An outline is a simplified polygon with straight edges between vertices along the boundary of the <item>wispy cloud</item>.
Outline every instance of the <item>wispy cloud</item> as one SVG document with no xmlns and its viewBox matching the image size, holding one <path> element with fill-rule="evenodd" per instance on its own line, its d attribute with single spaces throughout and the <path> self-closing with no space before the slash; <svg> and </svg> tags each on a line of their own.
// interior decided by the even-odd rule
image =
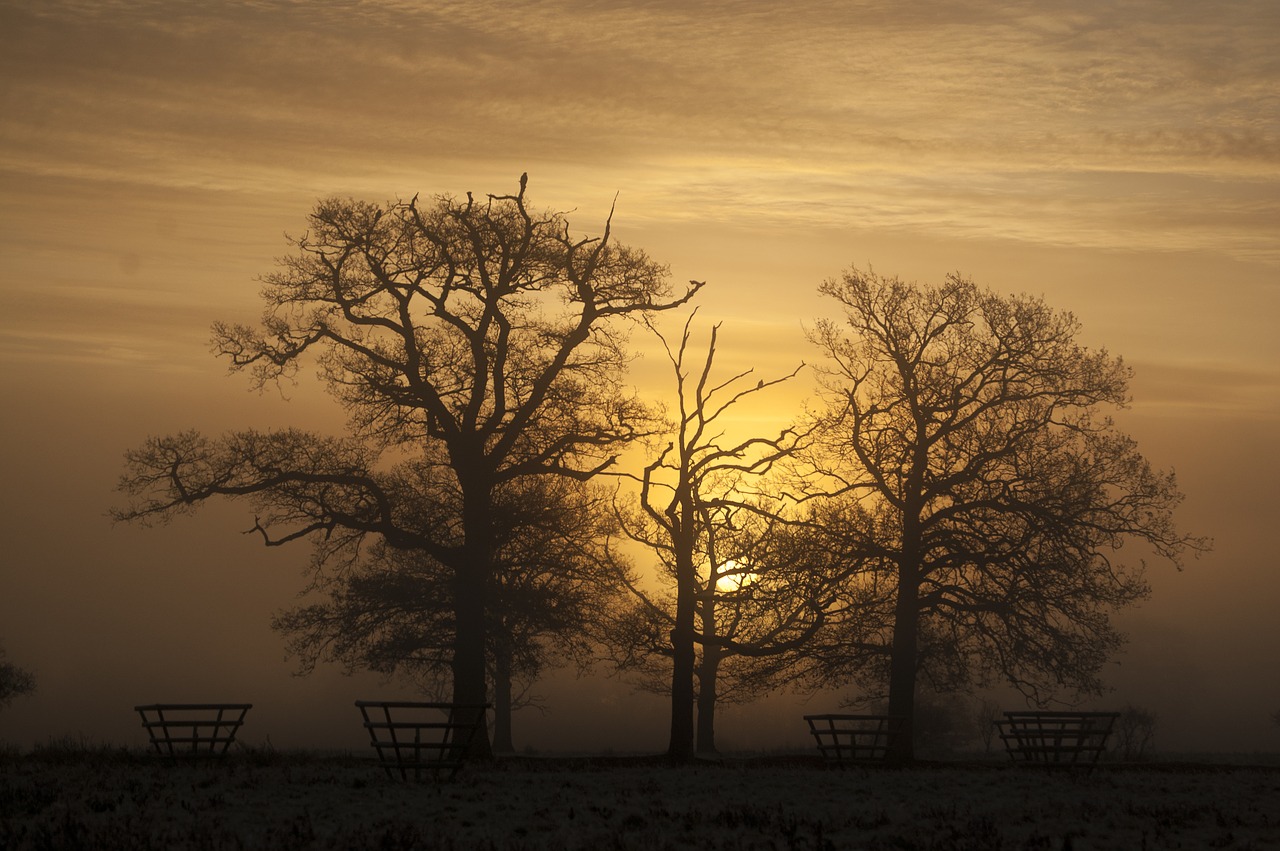
<svg viewBox="0 0 1280 851">
<path fill-rule="evenodd" d="M 1272 368 L 1260 367 L 1246 368 L 1231 364 L 1175 363 L 1142 363 L 1137 365 L 1133 386 L 1136 408 L 1147 413 L 1157 413 L 1163 416 L 1211 416 L 1226 420 L 1241 418 L 1266 418 L 1280 421 L 1280 367 Z"/>
<path fill-rule="evenodd" d="M 1205 248 L 1280 263 L 1272 226 L 1280 198 L 1280 10 L 1267 0 L 1215 6 L 1185 2 L 1083 3 L 1063 13 L 1035 3 L 767 3 L 603 5 L 576 0 L 537 2 L 188 3 L 51 1 L 26 9 L 3 9 L 6 122 L 0 132 L 0 167 L 9 171 L 239 191 L 413 191 L 459 175 L 531 170 L 552 184 L 601 179 L 603 192 L 636 182 L 640 217 L 750 215 L 1043 242 L 1158 249 Z"/>
</svg>

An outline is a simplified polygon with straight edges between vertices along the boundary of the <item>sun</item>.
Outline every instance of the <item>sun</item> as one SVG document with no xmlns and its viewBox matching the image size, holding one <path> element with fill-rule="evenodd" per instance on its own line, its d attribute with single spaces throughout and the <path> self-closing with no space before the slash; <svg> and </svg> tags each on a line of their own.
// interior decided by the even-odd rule
<svg viewBox="0 0 1280 851">
<path fill-rule="evenodd" d="M 732 559 L 725 562 L 718 573 L 715 586 L 718 593 L 730 593 L 738 591 L 757 580 L 758 576 L 748 568 Z"/>
</svg>

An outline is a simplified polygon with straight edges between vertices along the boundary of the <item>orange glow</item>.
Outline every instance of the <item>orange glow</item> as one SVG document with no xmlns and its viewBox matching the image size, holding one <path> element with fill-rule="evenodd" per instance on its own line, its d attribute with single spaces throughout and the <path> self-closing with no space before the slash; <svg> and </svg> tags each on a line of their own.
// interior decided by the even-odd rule
<svg viewBox="0 0 1280 851">
<path fill-rule="evenodd" d="M 851 264 L 932 283 L 956 270 L 999 292 L 1027 291 L 1081 318 L 1084 343 L 1121 354 L 1136 370 L 1133 407 L 1116 415 L 1157 467 L 1175 467 L 1187 497 L 1181 523 L 1219 541 L 1219 551 L 1180 575 L 1153 572 L 1154 597 L 1128 618 L 1133 650 L 1114 671 L 1114 702 L 1146 704 L 1160 713 L 1162 749 L 1280 749 L 1268 717 L 1280 704 L 1280 681 L 1257 666 L 1280 645 L 1273 529 L 1280 467 L 1280 227 L 1280 25 L 1273 0 L 1215 4 L 1116 4 L 1087 0 L 1057 14 L 1026 4 L 765 3 L 429 3 L 375 0 L 352 4 L 40 1 L 0 4 L 0 366 L 0 495 L 0 640 L 8 660 L 36 674 L 38 692 L 3 710 L 4 737 L 24 745 L 78 731 L 94 742 L 139 743 L 128 706 L 156 701 L 247 699 L 279 748 L 347 741 L 352 683 L 329 671 L 300 683 L 267 624 L 305 583 L 306 546 L 266 551 L 242 533 L 254 523 L 246 506 L 224 506 L 152 531 L 107 523 L 123 451 L 155 433 L 294 425 L 340 433 L 345 417 L 309 376 L 260 396 L 207 352 L 212 321 L 257 322 L 260 283 L 318 198 L 346 194 L 378 202 L 416 194 L 508 192 L 525 170 L 533 203 L 564 210 L 577 233 L 599 235 L 613 205 L 613 237 L 670 264 L 673 281 L 706 280 L 698 321 L 724 321 L 717 370 L 772 379 L 818 357 L 804 330 L 830 311 L 815 288 Z M 776 432 L 816 397 L 817 368 L 735 410 L 731 428 Z M 550 692 L 535 746 L 573 748 L 583 715 L 630 700 L 612 680 L 579 704 Z M 662 351 L 638 328 L 633 381 L 653 400 L 671 385 Z M 615 748 L 651 748 L 619 723 Z"/>
</svg>

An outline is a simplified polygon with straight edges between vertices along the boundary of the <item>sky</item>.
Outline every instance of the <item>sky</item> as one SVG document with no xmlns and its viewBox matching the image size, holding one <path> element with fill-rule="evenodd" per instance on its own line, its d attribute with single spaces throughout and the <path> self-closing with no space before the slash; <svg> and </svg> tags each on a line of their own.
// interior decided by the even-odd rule
<svg viewBox="0 0 1280 851">
<path fill-rule="evenodd" d="M 1280 176 L 1280 6 L 1269 0 L 1238 2 L 955 2 L 553 2 L 0 0 L 0 648 L 38 678 L 38 692 L 0 711 L 0 739 L 24 745 L 65 736 L 140 746 L 134 703 L 215 699 L 256 703 L 241 737 L 282 747 L 360 745 L 353 699 L 405 693 L 398 684 L 326 670 L 299 680 L 268 619 L 297 600 L 307 548 L 265 550 L 242 532 L 253 524 L 246 507 L 220 503 L 158 530 L 109 524 L 123 453 L 152 434 L 295 425 L 337 433 L 343 416 L 308 378 L 284 394 L 254 392 L 208 352 L 211 323 L 257 319 L 259 285 L 318 199 L 338 194 L 380 202 L 420 194 L 510 192 L 526 170 L 534 204 L 567 211 L 577 233 L 598 235 L 613 204 L 613 235 L 670 265 L 673 280 L 706 280 L 698 321 L 721 322 L 721 364 L 777 375 L 817 356 L 803 330 L 831 310 L 817 286 L 852 265 L 933 284 L 955 270 L 998 292 L 1029 292 L 1080 318 L 1083 342 L 1119 354 L 1134 367 L 1133 404 L 1116 417 L 1156 467 L 1176 469 L 1184 493 L 1181 527 L 1215 539 L 1215 550 L 1182 570 L 1151 564 L 1152 598 L 1120 617 L 1131 644 L 1107 671 L 1114 689 L 1099 706 L 1141 705 L 1158 713 L 1157 746 L 1167 750 L 1277 751 L 1280 574 L 1273 537 L 1280 466 Z M 582 679 L 560 674 L 540 687 L 545 709 L 516 715 L 518 747 L 664 749 L 663 706 L 601 672 Z M 803 743 L 802 711 L 832 711 L 837 694 L 726 710 L 721 746 L 766 747 Z M 652 357 L 635 371 L 641 384 L 656 375 Z"/>
</svg>

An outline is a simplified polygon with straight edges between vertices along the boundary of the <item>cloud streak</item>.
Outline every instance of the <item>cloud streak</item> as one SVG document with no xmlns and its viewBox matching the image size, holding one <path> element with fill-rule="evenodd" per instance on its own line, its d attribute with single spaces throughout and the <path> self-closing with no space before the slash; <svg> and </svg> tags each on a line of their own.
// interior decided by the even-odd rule
<svg viewBox="0 0 1280 851">
<path fill-rule="evenodd" d="M 541 197 L 606 201 L 620 191 L 627 222 L 894 232 L 925 239 L 975 239 L 1125 251 L 1210 252 L 1245 261 L 1280 266 L 1280 40 L 1280 10 L 1261 0 L 1214 8 L 1188 2 L 1085 2 L 1059 14 L 1032 2 L 794 4 L 652 2 L 621 7 L 568 0 L 507 4 L 491 1 L 424 3 L 393 0 L 324 4 L 49 0 L 36 6 L 0 6 L 0 65 L 6 120 L 0 127 L 0 176 L 13 194 L 0 213 L 10 225 L 0 243 L 11 256 L 10 282 L 31 271 L 32 251 L 62 253 L 67 208 L 34 219 L 26 209 L 45 193 L 72 188 L 98 212 L 87 224 L 90 245 L 112 265 L 133 255 L 148 269 L 183 274 L 181 258 L 203 249 L 189 241 L 158 263 L 145 239 L 100 230 L 122 209 L 180 204 L 178 221 L 202 221 L 210 240 L 231 239 L 244 258 L 279 253 L 280 215 L 293 227 L 316 196 L 347 193 L 380 199 L 438 189 L 484 191 L 528 169 Z M 201 203 L 216 205 L 223 221 L 262 221 L 263 244 L 197 210 Z"/>
<path fill-rule="evenodd" d="M 1034 4 L 925 4 L 907 11 L 881 4 L 775 6 L 744 2 L 708 7 L 656 2 L 619 9 L 577 2 L 420 4 L 381 2 L 316 7 L 275 3 L 171 5 L 51 3 L 34 12 L 6 10 L 10 115 L 0 148 L 7 168 L 90 176 L 131 172 L 137 180 L 248 189 L 270 181 L 386 184 L 404 174 L 497 160 L 629 171 L 640 167 L 673 184 L 719 171 L 732 186 L 745 174 L 779 173 L 772 197 L 786 204 L 788 178 L 803 186 L 814 172 L 853 183 L 870 172 L 867 208 L 914 209 L 898 202 L 927 183 L 961 190 L 985 179 L 987 203 L 966 217 L 1021 218 L 1023 191 L 1009 192 L 1007 174 L 1046 178 L 1045 195 L 1067 174 L 1130 173 L 1182 174 L 1266 184 L 1273 199 L 1280 176 L 1280 69 L 1272 58 L 1280 47 L 1274 3 L 1241 3 L 1224 10 L 1181 3 L 1084 4 L 1065 15 L 1046 15 Z M 917 223 L 927 228 L 937 216 L 921 204 Z M 874 192 L 877 182 L 890 182 L 879 205 Z"/>
</svg>

